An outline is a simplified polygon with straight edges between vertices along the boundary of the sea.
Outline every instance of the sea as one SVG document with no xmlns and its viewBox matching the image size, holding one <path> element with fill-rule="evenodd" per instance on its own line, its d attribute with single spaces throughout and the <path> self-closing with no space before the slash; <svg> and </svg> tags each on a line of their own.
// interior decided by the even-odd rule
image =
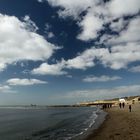
<svg viewBox="0 0 140 140">
<path fill-rule="evenodd" d="M 89 132 L 93 131 L 99 124 L 103 121 L 106 114 L 98 107 L 0 107 L 0 140 L 80 140 L 85 139 Z"/>
</svg>

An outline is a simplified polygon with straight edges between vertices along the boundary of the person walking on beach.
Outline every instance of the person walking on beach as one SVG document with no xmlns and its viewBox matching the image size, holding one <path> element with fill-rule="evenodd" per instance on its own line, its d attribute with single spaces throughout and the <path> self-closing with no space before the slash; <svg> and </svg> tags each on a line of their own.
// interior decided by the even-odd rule
<svg viewBox="0 0 140 140">
<path fill-rule="evenodd" d="M 125 106 L 125 103 L 123 101 L 122 105 L 124 109 Z"/>
<path fill-rule="evenodd" d="M 129 111 L 130 113 L 132 108 L 130 104 L 129 106 Z"/>
<path fill-rule="evenodd" d="M 119 107 L 121 108 L 121 103 L 119 103 Z"/>
</svg>

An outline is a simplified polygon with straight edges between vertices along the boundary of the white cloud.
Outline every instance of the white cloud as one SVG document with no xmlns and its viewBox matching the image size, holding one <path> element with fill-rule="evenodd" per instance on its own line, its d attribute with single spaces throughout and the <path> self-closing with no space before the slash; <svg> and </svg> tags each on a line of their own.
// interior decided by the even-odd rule
<svg viewBox="0 0 140 140">
<path fill-rule="evenodd" d="M 85 41 L 87 41 L 97 37 L 97 32 L 101 30 L 103 24 L 103 20 L 99 18 L 99 17 L 95 15 L 95 13 L 91 11 L 92 12 L 88 12 L 88 13 L 84 18 L 83 20 L 79 22 L 79 26 L 81 27 L 82 31 L 77 37 L 79 39 Z"/>
<path fill-rule="evenodd" d="M 62 100 L 62 99 L 64 100 L 68 100 L 72 99 L 76 101 L 82 101 L 82 100 L 84 101 L 91 100 L 89 101 L 93 100 L 106 99 L 119 97 L 120 98 L 126 96 L 139 95 L 140 89 L 140 85 L 129 85 L 125 86 L 121 86 L 110 88 L 95 89 L 91 90 L 81 90 L 73 91 L 63 95 L 58 95 L 55 97 L 52 98 L 56 98 Z"/>
<path fill-rule="evenodd" d="M 66 64 L 66 68 L 73 69 L 73 68 L 76 69 L 83 69 L 83 70 L 89 67 L 93 67 L 95 65 L 93 61 L 95 58 L 95 52 L 92 51 L 92 49 L 87 49 L 87 50 L 80 54 L 76 57 L 72 59 L 70 59 L 65 62 Z"/>
<path fill-rule="evenodd" d="M 50 5 L 55 6 L 59 6 L 64 8 L 63 10 L 59 11 L 59 15 L 61 15 L 63 17 L 69 16 L 73 16 L 74 18 L 78 18 L 78 17 L 83 11 L 88 10 L 86 9 L 95 3 L 97 3 L 97 2 L 96 0 L 92 1 L 94 0 L 79 0 L 81 1 L 77 0 L 72 1 L 74 0 L 46 0 L 48 1 Z"/>
<path fill-rule="evenodd" d="M 78 56 L 74 58 L 69 60 L 66 62 L 66 66 L 67 68 L 82 69 L 87 69 L 88 67 L 92 67 L 96 65 L 97 63 L 94 61 L 97 60 L 105 67 L 109 67 L 109 68 L 117 70 L 117 69 L 126 68 L 128 64 L 129 64 L 136 61 L 140 61 L 140 45 L 137 43 L 130 43 L 128 44 L 122 45 L 112 46 L 112 48 L 110 48 L 110 50 L 107 48 L 92 48 L 88 49 Z"/>
<path fill-rule="evenodd" d="M 136 66 L 135 66 L 129 69 L 129 71 L 134 72 L 140 72 L 140 65 Z"/>
<path fill-rule="evenodd" d="M 109 68 L 117 70 L 123 68 L 127 68 L 128 64 L 136 61 L 140 61 L 140 35 L 139 37 L 140 31 L 139 27 L 140 23 L 140 17 L 138 16 L 128 20 L 124 20 L 123 16 L 129 15 L 133 15 L 137 14 L 140 10 L 140 1 L 138 0 L 130 1 L 132 0 L 123 0 L 125 1 L 117 0 L 112 0 L 108 2 L 104 3 L 103 1 L 83 0 L 79 1 L 79 0 L 72 1 L 72 0 L 47 0 L 50 5 L 62 7 L 63 8 L 59 11 L 59 15 L 63 18 L 70 16 L 74 18 L 81 29 L 81 31 L 77 37 L 79 39 L 86 41 L 92 40 L 98 36 L 98 31 L 99 31 L 106 27 L 102 26 L 107 23 L 111 23 L 110 28 L 114 31 L 120 32 L 118 36 L 106 34 L 101 38 L 99 43 L 104 43 L 111 46 L 111 49 L 105 48 L 98 48 L 93 47 L 90 49 L 88 49 L 74 58 L 66 60 L 64 65 L 59 68 L 59 74 L 64 68 L 69 69 L 82 69 L 84 70 L 90 67 L 94 67 L 96 65 L 97 61 L 105 67 L 109 67 Z M 84 11 L 86 11 L 82 18 L 79 18 L 79 15 Z M 114 21 L 117 17 L 119 21 Z"/>
<path fill-rule="evenodd" d="M 45 40 L 44 37 L 36 33 L 37 28 L 35 24 L 35 23 L 30 20 L 29 16 L 26 16 L 24 19 L 25 22 L 20 21 L 17 17 L 13 16 L 4 15 L 0 14 L 0 70 L 2 70 L 9 64 L 13 64 L 14 62 L 26 60 L 38 61 L 39 60 L 46 60 L 49 58 L 50 58 L 54 51 L 57 47 L 50 43 Z"/>
<path fill-rule="evenodd" d="M 0 85 L 0 93 L 15 93 L 17 91 L 13 91 L 10 86 L 6 85 Z"/>
<path fill-rule="evenodd" d="M 73 78 L 73 76 L 71 75 L 66 75 L 67 78 Z"/>
<path fill-rule="evenodd" d="M 53 32 L 48 32 L 47 35 L 48 38 L 53 38 L 55 36 Z"/>
<path fill-rule="evenodd" d="M 110 52 L 106 50 L 104 54 L 105 55 L 102 55 L 99 59 L 102 63 L 103 65 L 117 70 L 117 69 L 126 68 L 128 64 L 129 64 L 136 61 L 140 61 L 140 44 L 134 43 L 127 43 L 129 44 L 121 45 L 114 46 L 109 50 L 112 52 Z"/>
<path fill-rule="evenodd" d="M 46 34 L 48 39 L 49 37 L 49 39 L 54 37 L 55 36 L 53 32 L 51 30 L 52 26 L 48 23 L 46 23 L 45 26 L 45 31 L 44 31 Z"/>
<path fill-rule="evenodd" d="M 2 86 L 4 85 L 0 85 L 0 91 L 7 90 L 11 89 L 10 88 L 10 87 L 6 85 Z"/>
<path fill-rule="evenodd" d="M 114 17 L 121 17 L 125 15 L 132 15 L 138 13 L 140 10 L 140 1 L 138 0 L 122 0 L 124 1 L 120 0 L 111 0 L 108 4 L 107 6 L 111 15 Z"/>
<path fill-rule="evenodd" d="M 127 22 L 123 19 L 122 18 L 120 19 L 116 22 L 112 22 L 110 26 L 110 28 L 114 31 L 118 31 L 119 33 L 122 29 L 123 31 L 123 29 L 126 25 Z"/>
<path fill-rule="evenodd" d="M 41 3 L 44 1 L 42 0 L 36 0 Z"/>
<path fill-rule="evenodd" d="M 103 75 L 99 77 L 93 76 L 88 76 L 83 79 L 84 82 L 102 82 L 113 81 L 121 79 L 121 77 L 117 76 L 112 76 L 112 77 L 105 75 Z"/>
<path fill-rule="evenodd" d="M 39 67 L 32 70 L 32 74 L 47 75 L 63 75 L 67 73 L 61 69 L 65 68 L 64 67 L 65 63 L 63 60 L 62 62 L 55 64 L 50 65 L 46 63 L 42 63 Z"/>
<path fill-rule="evenodd" d="M 72 59 L 66 60 L 68 61 L 63 60 L 60 62 L 55 63 L 57 64 L 52 64 L 50 65 L 46 63 L 42 63 L 39 67 L 32 70 L 32 74 L 50 75 L 63 75 L 68 73 L 62 70 L 65 69 L 80 69 L 84 70 L 89 67 L 91 67 L 95 65 L 93 61 L 94 59 L 95 58 L 93 53 L 97 53 L 95 52 L 94 52 L 89 49 L 89 50 L 84 51 L 82 54 L 80 54 L 76 57 Z"/>
<path fill-rule="evenodd" d="M 119 35 L 119 36 L 115 37 L 111 36 L 113 37 L 108 41 L 108 44 L 118 44 L 122 43 L 135 42 L 140 41 L 140 27 L 139 29 L 140 22 L 140 18 L 139 16 L 131 20 L 126 30 L 123 30 Z"/>
<path fill-rule="evenodd" d="M 110 50 L 107 48 L 94 48 L 88 49 L 78 56 L 77 57 L 67 61 L 66 64 L 68 65 L 65 67 L 70 68 L 85 69 L 89 67 L 92 67 L 96 65 L 95 60 L 98 60 L 103 66 L 108 67 L 112 69 L 118 70 L 116 69 L 126 68 L 128 64 L 129 64 L 136 61 L 140 61 L 140 47 L 139 43 L 130 43 L 128 44 L 122 45 L 112 46 L 112 48 L 110 48 Z"/>
<path fill-rule="evenodd" d="M 24 20 L 26 25 L 25 25 L 28 30 L 35 32 L 39 29 L 38 28 L 34 22 L 32 21 L 28 15 L 27 15 L 22 19 Z"/>
<path fill-rule="evenodd" d="M 140 10 L 140 1 L 138 0 L 112 0 L 108 2 L 104 3 L 103 1 L 99 0 L 73 0 L 47 0 L 51 6 L 63 7 L 62 8 L 59 12 L 58 11 L 60 17 L 64 18 L 70 16 L 77 20 L 77 23 L 81 29 L 82 32 L 76 37 L 84 41 L 88 41 L 97 37 L 98 35 L 97 33 L 104 28 L 103 25 L 104 23 L 108 23 L 113 21 L 113 20 L 117 18 L 121 18 L 124 16 L 137 14 Z M 122 24 L 120 20 L 119 19 L 119 23 L 115 25 L 114 26 L 112 22 L 112 28 L 115 29 L 121 29 L 121 25 L 119 24 Z M 86 13 L 80 20 L 79 15 L 83 12 L 85 12 L 86 10 Z"/>
<path fill-rule="evenodd" d="M 7 83 L 10 85 L 17 86 L 24 86 L 29 85 L 42 84 L 46 84 L 47 82 L 46 81 L 42 81 L 37 79 L 21 79 L 17 78 L 13 78 L 8 80 L 7 79 Z"/>
<path fill-rule="evenodd" d="M 61 75 L 68 74 L 62 69 L 79 69 L 86 70 L 87 68 L 94 67 L 96 64 L 97 66 L 97 61 L 105 67 L 108 67 L 112 69 L 116 70 L 124 68 L 127 68 L 128 64 L 129 64 L 136 61 L 140 61 L 140 47 L 139 43 L 129 43 L 124 45 L 120 45 L 112 46 L 110 49 L 106 48 L 97 48 L 93 47 L 84 51 L 84 52 L 80 54 L 74 58 L 66 60 L 62 60 L 62 61 L 55 64 L 50 65 L 46 63 L 41 64 L 38 68 L 33 69 L 32 72 L 33 74 L 52 75 Z"/>
</svg>

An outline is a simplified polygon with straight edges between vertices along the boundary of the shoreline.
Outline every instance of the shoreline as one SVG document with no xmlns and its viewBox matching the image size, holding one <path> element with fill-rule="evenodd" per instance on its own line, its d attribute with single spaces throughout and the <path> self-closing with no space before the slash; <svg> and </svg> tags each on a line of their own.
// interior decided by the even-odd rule
<svg viewBox="0 0 140 140">
<path fill-rule="evenodd" d="M 92 131 L 92 134 L 89 134 L 87 138 L 83 139 L 86 140 L 123 140 L 139 140 L 140 138 L 139 129 L 140 131 L 140 104 L 137 103 L 137 104 L 132 105 L 132 112 L 129 112 L 128 107 L 128 105 L 126 105 L 124 109 L 120 109 L 118 106 L 110 108 L 105 110 L 108 114 L 105 118 L 105 119 L 101 125 L 96 129 Z"/>
<path fill-rule="evenodd" d="M 89 139 L 89 136 L 93 135 L 96 130 L 98 130 L 98 127 L 99 129 L 101 125 L 105 122 L 106 118 L 108 115 L 109 114 L 105 111 L 101 109 L 100 108 L 99 112 L 97 112 L 98 117 L 95 119 L 95 121 L 91 127 L 89 127 L 87 131 L 83 132 L 83 134 L 77 136 L 71 139 L 74 140 L 87 140 L 88 137 Z"/>
</svg>

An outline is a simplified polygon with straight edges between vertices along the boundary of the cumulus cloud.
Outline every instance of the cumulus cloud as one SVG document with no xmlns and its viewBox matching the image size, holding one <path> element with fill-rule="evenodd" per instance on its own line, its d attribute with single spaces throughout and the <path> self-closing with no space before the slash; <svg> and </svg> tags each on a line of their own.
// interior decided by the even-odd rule
<svg viewBox="0 0 140 140">
<path fill-rule="evenodd" d="M 65 62 L 66 64 L 66 68 L 73 69 L 71 68 L 78 69 L 83 69 L 84 70 L 89 67 L 93 67 L 95 65 L 93 60 L 95 59 L 95 52 L 92 51 L 92 49 L 88 49 L 86 50 L 82 53 L 80 54 L 76 57 L 72 59 L 70 59 Z"/>
<path fill-rule="evenodd" d="M 112 16 L 116 18 L 117 17 L 121 17 L 127 15 L 132 15 L 138 13 L 140 9 L 140 1 L 138 0 L 132 0 L 134 1 L 130 0 L 122 0 L 124 1 L 120 0 L 111 0 L 108 4 L 107 6 L 109 10 L 109 12 L 111 15 Z"/>
<path fill-rule="evenodd" d="M 129 69 L 129 71 L 134 72 L 140 72 L 140 65 L 136 66 L 135 66 Z"/>
<path fill-rule="evenodd" d="M 140 32 L 139 26 L 140 22 L 140 17 L 135 15 L 140 11 L 140 1 L 138 0 L 130 1 L 132 0 L 123 0 L 125 1 L 117 0 L 111 0 L 107 2 L 103 2 L 102 0 L 97 1 L 89 0 L 80 0 L 82 1 L 76 0 L 75 1 L 69 0 L 46 0 L 51 6 L 56 7 L 61 7 L 58 12 L 60 17 L 65 18 L 69 16 L 76 20 L 81 30 L 77 37 L 79 39 L 84 41 L 88 41 L 94 39 L 98 37 L 98 33 L 106 27 L 103 25 L 109 24 L 110 30 L 118 32 L 118 35 L 109 34 L 107 33 L 102 36 L 99 43 L 103 43 L 112 47 L 110 48 L 97 48 L 93 47 L 84 51 L 83 53 L 79 54 L 74 58 L 66 60 L 63 65 L 58 64 L 54 64 L 51 66 L 60 66 L 57 70 L 60 75 L 64 73 L 63 69 L 82 69 L 84 70 L 90 67 L 94 67 L 98 63 L 102 64 L 104 67 L 108 67 L 112 69 L 117 70 L 123 68 L 127 68 L 128 64 L 136 61 L 140 61 L 140 42 L 139 44 L 140 38 L 139 36 Z M 39 67 L 35 73 L 40 73 L 44 67 Z M 124 19 L 124 16 L 134 16 L 133 18 L 129 19 Z M 51 65 L 46 64 L 49 68 Z M 82 15 L 83 11 L 85 13 Z"/>
<path fill-rule="evenodd" d="M 126 29 L 121 32 L 120 32 L 119 36 L 112 37 L 109 41 L 108 39 L 108 44 L 118 44 L 123 43 L 136 42 L 140 41 L 140 35 L 139 37 L 140 31 L 140 27 L 139 29 L 140 22 L 140 18 L 139 16 L 131 20 L 127 28 L 128 29 Z"/>
<path fill-rule="evenodd" d="M 120 18 L 119 20 L 115 22 L 111 22 L 110 27 L 113 31 L 115 31 L 119 32 L 123 30 L 123 27 L 124 29 L 127 23 L 123 18 Z"/>
<path fill-rule="evenodd" d="M 136 61 L 140 61 L 140 44 L 136 43 L 127 43 L 129 44 L 121 45 L 113 46 L 110 50 L 106 50 L 103 56 L 100 57 L 100 60 L 103 65 L 109 67 L 113 69 L 116 69 L 127 68 L 127 65 L 131 63 Z"/>
<path fill-rule="evenodd" d="M 62 69 L 80 69 L 84 70 L 90 67 L 93 67 L 95 65 L 93 60 L 95 59 L 94 53 L 95 55 L 96 51 L 95 52 L 90 49 L 88 50 L 87 50 L 80 54 L 76 57 L 72 59 L 68 59 L 67 61 L 65 60 L 60 61 L 62 62 L 58 62 L 55 64 L 51 64 L 43 63 L 37 68 L 33 69 L 31 73 L 34 74 L 49 75 L 64 75 L 68 73 Z"/>
<path fill-rule="evenodd" d="M 77 38 L 82 40 L 84 41 L 88 41 L 97 37 L 98 37 L 98 32 L 102 30 L 105 27 L 102 25 L 112 22 L 113 22 L 114 19 L 120 18 L 121 19 L 125 16 L 132 16 L 136 14 L 140 11 L 140 1 L 138 0 L 122 0 L 124 1 L 118 0 L 112 0 L 108 2 L 103 2 L 103 0 L 73 0 L 75 1 L 69 0 L 45 0 L 48 1 L 50 5 L 56 7 L 61 7 L 61 8 L 58 13 L 60 17 L 64 18 L 69 16 L 73 17 L 74 20 L 77 20 L 77 23 L 81 29 L 81 31 L 77 37 Z M 117 21 L 119 22 L 115 25 L 112 23 L 112 28 L 114 29 L 122 29 L 121 25 L 120 25 L 122 21 L 120 20 Z M 82 13 L 85 12 L 81 19 L 80 17 L 81 13 Z"/>
<path fill-rule="evenodd" d="M 45 84 L 48 82 L 36 79 L 21 79 L 17 78 L 13 78 L 8 80 L 7 79 L 7 83 L 10 85 L 17 86 L 25 86 L 30 85 L 41 84 Z"/>
<path fill-rule="evenodd" d="M 85 41 L 87 41 L 97 37 L 98 35 L 97 36 L 98 31 L 100 31 L 102 27 L 103 23 L 103 20 L 99 18 L 99 17 L 94 14 L 94 12 L 88 12 L 88 14 L 83 18 L 85 19 L 79 22 L 79 26 L 81 27 L 82 31 L 77 37 L 79 39 Z"/>
<path fill-rule="evenodd" d="M 75 18 L 79 18 L 78 17 L 83 11 L 87 10 L 87 8 L 91 6 L 92 5 L 94 5 L 92 4 L 98 1 L 94 0 L 96 1 L 90 0 L 79 0 L 81 1 L 77 0 L 73 1 L 74 0 L 47 0 L 49 3 L 51 5 L 56 7 L 56 6 L 64 8 L 64 9 L 59 11 L 59 15 L 63 17 L 72 16 Z"/>
<path fill-rule="evenodd" d="M 32 70 L 32 74 L 51 75 L 64 75 L 68 73 L 62 69 L 80 69 L 85 70 L 90 67 L 92 67 L 96 64 L 94 64 L 94 60 L 96 56 L 96 51 L 91 51 L 93 50 L 89 49 L 86 50 L 84 52 L 80 54 L 76 57 L 72 59 L 64 60 L 60 61 L 62 62 L 57 62 L 56 64 L 52 64 L 42 63 L 39 67 Z"/>
<path fill-rule="evenodd" d="M 10 86 L 6 85 L 0 85 L 0 93 L 13 93 L 14 92 L 15 93 L 17 91 L 12 90 Z"/>
<path fill-rule="evenodd" d="M 117 70 L 124 68 L 127 68 L 128 64 L 129 64 L 136 61 L 140 61 L 140 44 L 138 43 L 127 43 L 129 44 L 121 45 L 117 45 L 113 46 L 109 49 L 110 48 L 97 48 L 93 47 L 84 51 L 84 52 L 80 54 L 74 58 L 66 60 L 64 60 L 55 64 L 52 64 L 50 65 L 46 63 L 41 64 L 38 68 L 33 69 L 32 72 L 33 74 L 52 75 L 63 75 L 67 73 L 63 70 L 70 69 L 78 69 L 85 70 L 88 68 L 93 67 L 97 65 L 97 62 L 105 67 L 108 67 L 112 69 Z"/>
<path fill-rule="evenodd" d="M 17 17 L 13 16 L 4 15 L 0 14 L 0 70 L 2 70 L 9 64 L 13 64 L 14 62 L 26 60 L 38 61 L 39 60 L 46 60 L 51 57 L 54 51 L 57 47 L 50 43 L 45 40 L 44 37 L 36 33 L 37 27 L 33 21 L 28 17 L 30 16 L 25 16 L 24 21 L 20 21 Z"/>
<path fill-rule="evenodd" d="M 112 76 L 103 75 L 99 77 L 95 76 L 88 76 L 83 79 L 84 82 L 102 82 L 113 81 L 121 79 L 122 78 L 118 76 L 114 76 L 110 77 Z"/>
<path fill-rule="evenodd" d="M 61 75 L 68 74 L 66 72 L 62 70 L 64 68 L 65 62 L 59 62 L 61 63 L 53 64 L 50 65 L 46 63 L 42 63 L 38 68 L 33 69 L 31 73 L 33 74 L 46 75 Z"/>
<path fill-rule="evenodd" d="M 83 53 L 76 57 L 67 61 L 66 64 L 67 64 L 66 67 L 68 68 L 83 69 L 87 69 L 88 67 L 92 67 L 98 64 L 94 61 L 96 60 L 100 61 L 98 63 L 102 64 L 105 67 L 109 67 L 109 68 L 117 70 L 123 68 L 127 68 L 127 65 L 131 63 L 136 61 L 140 61 L 140 47 L 139 43 L 128 43 L 130 44 L 120 45 L 112 46 L 110 49 L 106 48 L 93 48 L 95 47 L 85 50 Z"/>
</svg>

